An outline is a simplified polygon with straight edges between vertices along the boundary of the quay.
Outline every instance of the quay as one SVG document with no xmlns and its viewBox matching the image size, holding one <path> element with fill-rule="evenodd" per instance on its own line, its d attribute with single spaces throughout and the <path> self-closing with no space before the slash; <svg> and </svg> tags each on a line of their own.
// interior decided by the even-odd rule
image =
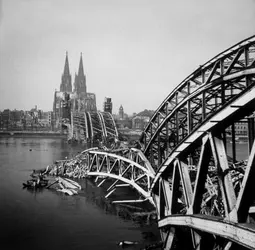
<svg viewBox="0 0 255 250">
<path fill-rule="evenodd" d="M 60 132 L 48 131 L 0 131 L 0 137 L 39 137 L 56 138 L 61 138 L 66 139 L 67 137 L 67 135 Z"/>
</svg>

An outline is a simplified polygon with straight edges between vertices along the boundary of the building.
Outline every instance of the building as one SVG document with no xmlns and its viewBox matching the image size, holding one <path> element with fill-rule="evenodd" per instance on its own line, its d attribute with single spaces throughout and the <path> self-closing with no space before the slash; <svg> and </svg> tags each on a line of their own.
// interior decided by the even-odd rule
<svg viewBox="0 0 255 250">
<path fill-rule="evenodd" d="M 121 105 L 119 109 L 118 115 L 117 113 L 116 115 L 115 113 L 114 118 L 116 125 L 119 129 L 123 129 L 126 128 L 131 129 L 132 125 L 132 121 L 128 116 L 128 115 L 124 113 L 124 109 L 122 105 Z"/>
<path fill-rule="evenodd" d="M 149 122 L 154 112 L 155 111 L 145 109 L 145 110 L 135 115 L 132 119 L 132 129 L 134 129 L 143 130 Z"/>
<path fill-rule="evenodd" d="M 69 70 L 69 66 L 68 55 L 66 51 L 66 56 L 64 68 L 64 73 L 63 71 L 60 87 L 60 92 L 64 92 L 71 93 L 72 91 L 72 85 L 71 78 L 72 80 L 71 75 Z"/>
<path fill-rule="evenodd" d="M 103 107 L 104 112 L 108 112 L 112 114 L 112 103 L 111 98 L 107 97 L 105 97 L 105 99 Z"/>
<path fill-rule="evenodd" d="M 2 128 L 9 129 L 9 128 L 11 125 L 11 111 L 9 109 L 5 109 L 5 111 L 4 109 L 2 113 L 1 111 L 1 126 Z"/>
<path fill-rule="evenodd" d="M 71 116 L 71 111 L 83 112 L 90 111 L 97 111 L 96 102 L 96 95 L 93 93 L 87 93 L 86 78 L 84 72 L 82 54 L 81 54 L 79 63 L 78 74 L 75 73 L 74 84 L 74 88 L 72 88 L 72 79 L 69 68 L 68 54 L 66 53 L 65 65 L 64 66 L 64 71 L 62 75 L 60 87 L 60 91 L 56 90 L 54 94 L 53 109 L 53 119 L 55 128 L 61 128 L 62 122 L 70 122 Z"/>
<path fill-rule="evenodd" d="M 248 138 L 248 124 L 247 120 L 244 120 L 244 119 L 234 123 L 234 130 L 235 136 L 239 137 L 240 138 Z M 232 137 L 232 128 L 231 126 L 226 129 L 226 136 L 230 138 Z"/>
<path fill-rule="evenodd" d="M 119 119 L 124 119 L 124 110 L 122 104 L 119 109 Z"/>
<path fill-rule="evenodd" d="M 42 129 L 48 129 L 48 130 L 52 129 L 52 125 L 53 119 L 52 121 L 53 113 L 54 112 L 50 111 L 46 112 L 40 111 L 40 116 L 38 118 L 38 123 Z"/>
<path fill-rule="evenodd" d="M 32 131 L 47 131 L 52 130 L 53 112 L 51 111 L 47 112 L 43 112 L 42 110 L 37 109 L 36 105 L 34 109 L 33 107 L 32 109 L 27 111 L 19 110 L 14 109 L 14 110 L 5 109 L 3 112 L 0 112 L 0 130 L 12 130 L 19 131 L 23 130 Z"/>
</svg>

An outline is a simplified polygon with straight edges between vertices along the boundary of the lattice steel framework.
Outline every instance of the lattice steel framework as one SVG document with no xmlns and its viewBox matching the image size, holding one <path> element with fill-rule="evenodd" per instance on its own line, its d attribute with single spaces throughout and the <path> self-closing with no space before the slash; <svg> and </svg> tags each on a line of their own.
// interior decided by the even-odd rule
<svg viewBox="0 0 255 250">
<path fill-rule="evenodd" d="M 111 114 L 106 112 L 101 112 L 97 111 L 99 112 L 72 112 L 73 121 L 72 123 L 73 133 L 81 140 L 83 140 L 88 141 L 86 140 L 94 141 L 98 140 L 103 141 L 107 138 L 116 138 L 118 137 L 118 133 L 116 125 L 114 120 Z"/>
<path fill-rule="evenodd" d="M 142 138 L 141 138 L 145 148 L 144 153 L 149 158 L 151 163 L 156 170 L 161 166 L 164 161 L 175 148 L 182 143 L 191 135 L 196 131 L 198 131 L 200 126 L 222 109 L 228 105 L 245 92 L 249 91 L 254 82 L 255 66 L 255 38 L 251 37 L 218 55 L 199 68 L 189 76 L 177 87 L 170 94 L 163 102 L 156 111 L 148 125 L 144 131 Z M 233 106 L 233 110 L 239 109 Z"/>
<path fill-rule="evenodd" d="M 115 153 L 109 152 L 105 152 L 93 149 L 84 152 L 83 161 L 84 166 L 86 166 L 87 170 L 87 175 L 90 176 L 107 177 L 116 180 L 107 188 L 108 194 L 105 196 L 107 197 L 115 191 L 117 187 L 121 186 L 126 185 L 130 186 L 136 189 L 144 198 L 139 200 L 133 201 L 131 202 L 143 202 L 147 200 L 154 204 L 154 202 L 150 193 L 150 189 L 152 181 L 155 177 L 155 173 L 152 168 L 150 164 L 141 151 L 136 149 L 127 149 L 123 150 L 115 151 Z M 100 186 L 105 182 L 107 178 L 105 178 L 97 185 Z M 130 202 L 128 201 L 121 201 L 124 202 Z"/>
<path fill-rule="evenodd" d="M 71 127 L 72 125 L 73 134 L 76 136 L 74 137 L 79 137 L 79 139 L 83 140 L 87 140 L 90 136 L 88 125 L 88 123 L 86 113 L 78 112 L 73 113 L 73 111 L 71 115 L 72 119 L 72 122 Z"/>
<path fill-rule="evenodd" d="M 110 114 L 112 113 L 104 112 L 100 112 L 100 116 L 102 117 L 102 121 L 104 122 L 105 131 L 106 133 L 106 137 L 118 137 L 118 131 L 114 120 L 112 115 Z"/>
<path fill-rule="evenodd" d="M 158 213 L 159 226 L 164 244 L 164 249 L 169 249 L 173 247 L 183 246 L 179 239 L 185 236 L 186 247 L 193 249 L 235 249 L 246 248 L 255 249 L 254 201 L 255 179 L 255 171 L 254 118 L 249 117 L 255 110 L 255 37 L 253 36 L 224 51 L 200 67 L 175 88 L 157 109 L 141 137 L 145 154 L 156 173 L 152 186 L 152 192 Z M 241 120 L 248 120 L 248 138 L 247 161 L 242 162 L 239 168 L 235 156 L 235 142 L 234 123 Z M 233 144 L 231 153 L 227 146 L 225 129 L 232 125 L 232 136 Z"/>
</svg>

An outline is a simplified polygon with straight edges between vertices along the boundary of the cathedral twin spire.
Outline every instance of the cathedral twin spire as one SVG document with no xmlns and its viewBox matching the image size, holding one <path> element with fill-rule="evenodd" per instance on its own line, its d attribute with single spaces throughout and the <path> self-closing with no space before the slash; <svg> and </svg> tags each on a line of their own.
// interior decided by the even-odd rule
<svg viewBox="0 0 255 250">
<path fill-rule="evenodd" d="M 80 60 L 79 64 L 78 75 L 75 75 L 74 88 L 74 90 L 78 95 L 82 93 L 87 93 L 86 84 L 86 78 L 84 72 L 83 65 L 82 54 L 81 52 Z"/>
<path fill-rule="evenodd" d="M 69 68 L 68 55 L 66 51 L 66 56 L 64 69 L 64 73 L 62 75 L 62 79 L 60 87 L 60 91 L 63 92 L 72 92 L 71 76 L 70 73 Z"/>
<path fill-rule="evenodd" d="M 68 56 L 68 52 L 66 52 L 66 56 L 64 70 L 64 75 L 70 75 L 69 66 Z"/>
<path fill-rule="evenodd" d="M 74 93 L 75 91 L 78 95 L 83 93 L 85 94 L 87 93 L 86 84 L 86 78 L 84 72 L 83 66 L 82 53 L 81 53 L 79 65 L 78 75 L 76 74 L 75 73 L 74 88 Z M 63 92 L 72 92 L 72 87 L 71 76 L 69 68 L 68 54 L 66 51 L 66 56 L 64 68 L 64 72 L 62 76 L 62 79 L 60 87 L 60 91 Z"/>
<path fill-rule="evenodd" d="M 78 75 L 84 75 L 83 65 L 82 54 L 81 52 L 79 66 Z"/>
</svg>

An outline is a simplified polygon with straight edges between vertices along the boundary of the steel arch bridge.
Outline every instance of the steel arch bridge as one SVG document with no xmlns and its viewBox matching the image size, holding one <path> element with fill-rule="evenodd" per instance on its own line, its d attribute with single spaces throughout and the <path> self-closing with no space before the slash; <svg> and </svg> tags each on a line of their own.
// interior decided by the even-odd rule
<svg viewBox="0 0 255 250">
<path fill-rule="evenodd" d="M 255 206 L 255 145 L 254 140 L 255 134 L 253 113 L 255 109 L 255 35 L 222 52 L 196 70 L 175 88 L 167 97 L 157 109 L 143 133 L 140 140 L 143 145 L 143 151 L 156 173 L 151 189 L 158 213 L 158 223 L 165 249 L 183 247 L 178 239 L 185 237 L 185 249 L 255 249 L 255 220 L 253 203 Z M 238 122 L 245 122 L 247 126 L 248 140 L 247 157 L 240 162 L 237 156 L 238 150 L 236 129 Z M 227 143 L 229 135 L 232 143 Z"/>
<path fill-rule="evenodd" d="M 80 140 L 94 142 L 98 140 L 100 141 L 104 141 L 108 138 L 118 138 L 118 131 L 114 120 L 111 114 L 107 112 L 102 112 L 98 111 L 96 112 L 71 112 L 71 126 L 69 130 L 70 133 L 69 137 L 73 137 Z"/>
</svg>

